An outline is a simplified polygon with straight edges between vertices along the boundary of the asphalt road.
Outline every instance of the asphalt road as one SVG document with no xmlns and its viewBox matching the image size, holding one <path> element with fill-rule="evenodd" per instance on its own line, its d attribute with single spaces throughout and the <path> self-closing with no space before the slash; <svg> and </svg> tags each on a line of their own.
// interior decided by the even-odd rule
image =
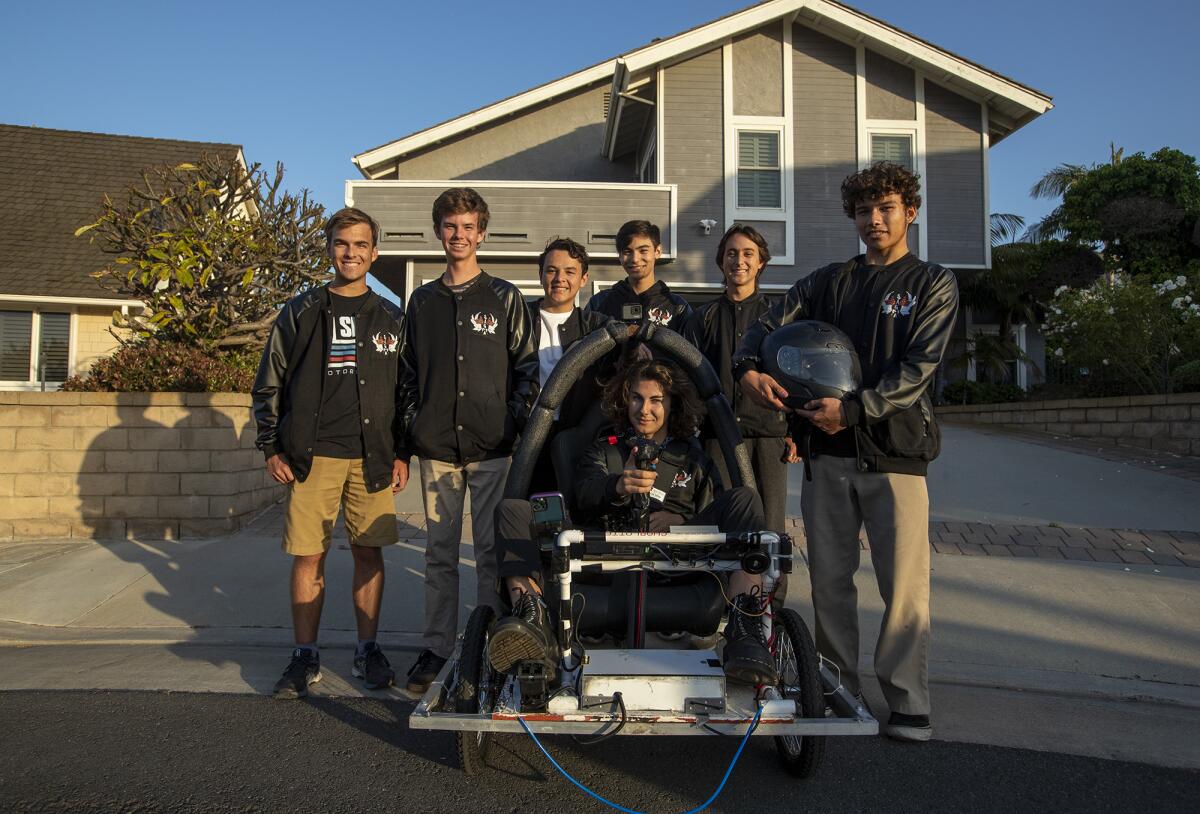
<svg viewBox="0 0 1200 814">
<path fill-rule="evenodd" d="M 451 734 L 411 732 L 404 723 L 412 705 L 371 699 L 325 698 L 290 704 L 256 696 L 126 692 L 0 692 L 0 808 L 7 812 L 347 812 L 597 812 L 605 810 L 559 777 L 524 736 L 505 736 L 492 751 L 493 772 L 469 779 L 456 768 Z M 727 812 L 834 811 L 1072 812 L 1200 810 L 1200 772 L 1007 748 L 940 742 L 909 746 L 871 737 L 831 739 L 824 767 L 813 781 L 799 782 L 778 771 L 770 739 L 753 739 L 722 796 L 710 810 Z M 646 812 L 681 812 L 700 804 L 716 786 L 738 742 L 733 738 L 622 738 L 585 748 L 562 738 L 547 739 L 551 752 L 582 781 L 619 803 Z"/>
</svg>

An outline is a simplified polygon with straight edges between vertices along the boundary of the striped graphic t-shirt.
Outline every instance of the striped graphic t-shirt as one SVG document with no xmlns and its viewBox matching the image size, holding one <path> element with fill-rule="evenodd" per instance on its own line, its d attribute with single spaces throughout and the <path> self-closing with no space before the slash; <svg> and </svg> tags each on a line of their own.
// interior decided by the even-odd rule
<svg viewBox="0 0 1200 814">
<path fill-rule="evenodd" d="M 325 457 L 346 458 L 360 458 L 363 454 L 361 419 L 359 404 L 357 366 L 359 347 L 357 333 L 357 314 L 368 296 L 344 297 L 331 293 L 332 305 L 332 318 L 323 388 L 321 414 L 314 454 Z"/>
<path fill-rule="evenodd" d="M 327 373 L 334 375 L 354 374 L 357 362 L 356 353 L 356 318 L 353 314 L 345 316 L 336 316 L 334 320 L 334 330 L 330 345 L 327 366 Z"/>
</svg>

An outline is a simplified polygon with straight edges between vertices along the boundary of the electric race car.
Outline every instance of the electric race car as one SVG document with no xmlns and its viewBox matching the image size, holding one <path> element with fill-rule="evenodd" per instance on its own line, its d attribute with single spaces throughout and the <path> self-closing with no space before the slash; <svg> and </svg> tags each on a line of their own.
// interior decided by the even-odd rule
<svg viewBox="0 0 1200 814">
<path fill-rule="evenodd" d="M 714 426 L 734 487 L 755 482 L 732 412 L 713 368 L 694 346 L 668 328 L 612 322 L 570 347 L 542 389 L 513 458 L 504 497 L 530 499 L 546 577 L 545 598 L 555 622 L 561 659 L 557 670 L 522 663 L 514 676 L 494 672 L 488 661 L 489 634 L 496 617 L 492 607 L 475 608 L 453 654 L 410 716 L 411 728 L 455 731 L 462 770 L 473 775 L 485 769 L 490 740 L 502 733 L 525 733 L 554 761 L 537 736 L 567 734 L 594 741 L 617 735 L 741 735 L 743 748 L 752 735 L 772 735 L 782 768 L 798 777 L 811 777 L 822 761 L 827 735 L 877 735 L 878 723 L 820 659 L 802 615 L 772 602 L 766 615 L 767 642 L 780 677 L 774 686 L 753 686 L 727 682 L 719 659 L 719 629 L 728 604 L 720 574 L 740 570 L 763 575 L 763 593 L 770 596 L 783 575 L 804 564 L 781 529 L 729 535 L 709 527 L 676 527 L 665 533 L 576 527 L 570 523 L 573 463 L 603 429 L 598 410 L 583 425 L 556 434 L 551 450 L 559 491 L 529 495 L 532 472 L 552 427 L 554 414 L 573 383 L 600 359 L 631 342 L 645 342 L 655 355 L 668 358 L 690 375 Z"/>
</svg>

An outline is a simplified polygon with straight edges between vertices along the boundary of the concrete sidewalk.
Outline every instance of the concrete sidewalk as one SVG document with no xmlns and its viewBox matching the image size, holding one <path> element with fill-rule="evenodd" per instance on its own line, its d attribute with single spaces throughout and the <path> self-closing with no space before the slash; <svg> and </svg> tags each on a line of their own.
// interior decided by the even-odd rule
<svg viewBox="0 0 1200 814">
<path fill-rule="evenodd" d="M 1200 569 L 1179 565 L 1110 564 L 1059 559 L 933 555 L 934 638 L 931 667 L 938 737 L 1144 761 L 1173 766 L 1200 766 Z M 0 545 L 0 689 L 117 689 L 267 693 L 282 669 L 292 640 L 287 597 L 288 560 L 279 550 L 279 510 L 275 507 L 234 537 L 199 541 L 47 542 Z M 381 639 L 401 677 L 419 648 L 422 622 L 423 529 L 417 524 L 403 524 L 404 541 L 386 552 L 388 575 Z M 361 694 L 348 674 L 354 636 L 349 587 L 352 562 L 340 531 L 327 570 L 328 591 L 322 637 L 324 679 L 320 693 Z M 859 580 L 865 670 L 869 670 L 881 605 L 866 556 Z M 805 578 L 795 579 L 789 603 L 811 619 Z M 463 597 L 473 596 L 473 564 L 469 545 L 462 546 Z M 866 694 L 880 715 L 886 710 L 874 681 L 867 681 Z M 460 627 L 471 607 L 462 605 Z"/>
</svg>

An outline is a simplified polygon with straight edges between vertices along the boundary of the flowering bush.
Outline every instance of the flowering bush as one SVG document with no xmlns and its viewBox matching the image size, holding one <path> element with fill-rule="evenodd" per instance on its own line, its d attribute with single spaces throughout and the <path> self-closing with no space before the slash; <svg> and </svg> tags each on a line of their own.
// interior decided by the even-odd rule
<svg viewBox="0 0 1200 814">
<path fill-rule="evenodd" d="M 1186 272 L 1155 283 L 1118 272 L 1081 289 L 1059 286 L 1049 304 L 1044 329 L 1048 364 L 1077 369 L 1082 374 L 1106 381 L 1119 380 L 1130 393 L 1171 393 L 1194 378 L 1190 364 L 1200 358 L 1200 268 L 1192 262 Z"/>
</svg>

